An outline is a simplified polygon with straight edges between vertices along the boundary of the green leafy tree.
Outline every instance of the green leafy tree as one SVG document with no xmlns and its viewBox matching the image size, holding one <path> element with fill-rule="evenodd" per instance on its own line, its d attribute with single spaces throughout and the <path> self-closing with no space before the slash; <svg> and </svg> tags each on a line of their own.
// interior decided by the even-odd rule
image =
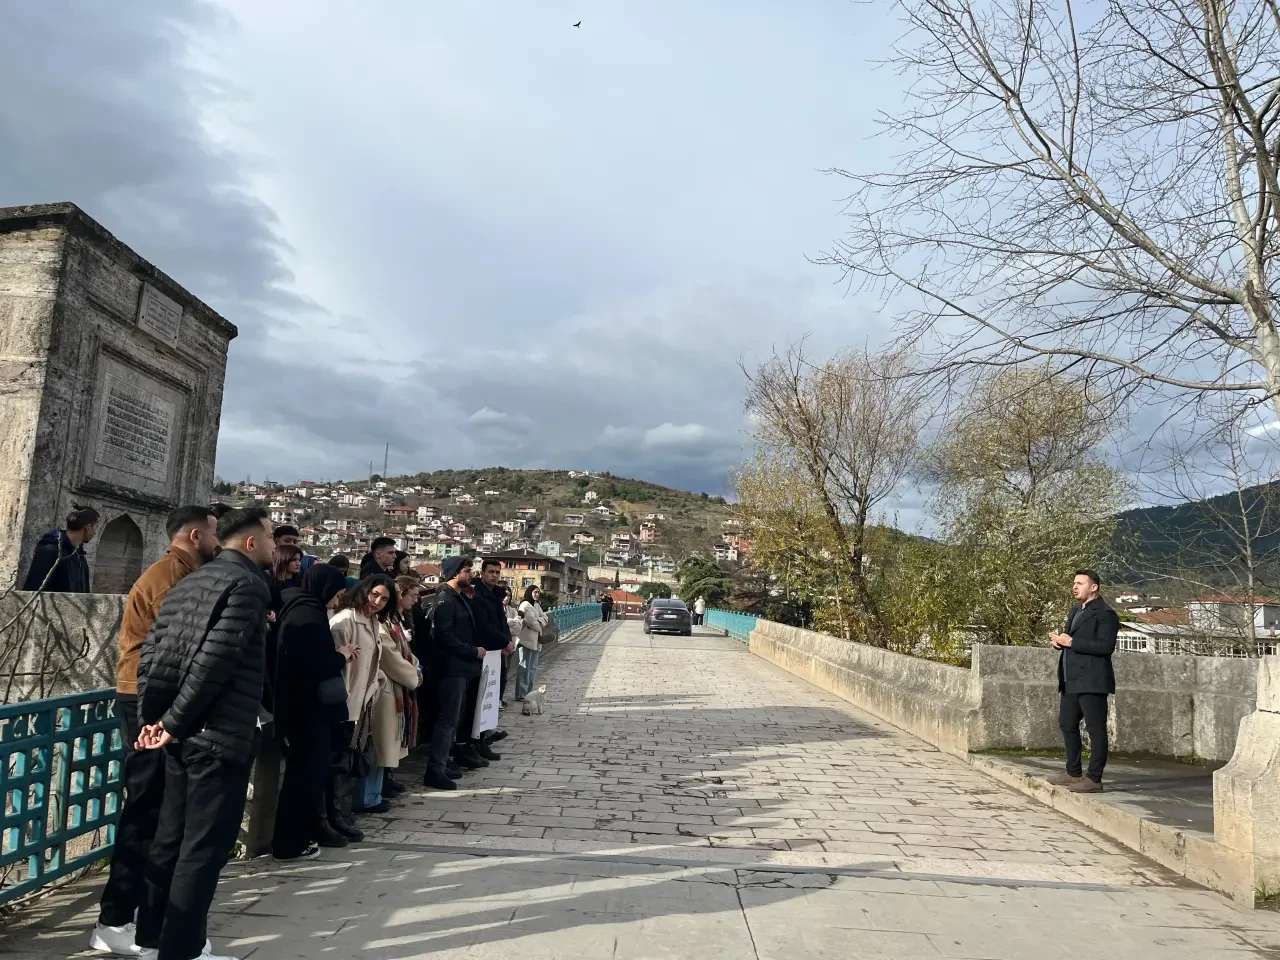
<svg viewBox="0 0 1280 960">
<path fill-rule="evenodd" d="M 714 561 L 698 557 L 692 557 L 683 562 L 679 568 L 680 596 L 686 603 L 691 603 L 699 597 L 704 598 L 709 605 L 719 604 L 730 595 L 733 589 L 732 577 Z"/>
<path fill-rule="evenodd" d="M 1116 512 L 1124 505 L 1128 490 L 1122 474 L 1108 462 L 1101 448 L 1108 432 L 1109 411 L 1084 381 L 1067 377 L 1047 366 L 1005 370 L 978 383 L 930 454 L 929 471 L 937 486 L 935 512 L 951 554 L 932 565 L 969 589 L 957 593 L 950 584 L 932 583 L 942 610 L 959 603 L 962 609 L 940 617 L 939 623 L 967 620 L 966 628 L 982 641 L 1006 644 L 1039 643 L 1065 611 L 1073 570 L 1084 566 L 1106 569 L 1111 561 Z"/>
<path fill-rule="evenodd" d="M 652 581 L 641 584 L 639 590 L 639 594 L 644 600 L 648 601 L 654 598 L 669 598 L 672 593 L 671 587 L 667 584 L 659 581 Z"/>
</svg>

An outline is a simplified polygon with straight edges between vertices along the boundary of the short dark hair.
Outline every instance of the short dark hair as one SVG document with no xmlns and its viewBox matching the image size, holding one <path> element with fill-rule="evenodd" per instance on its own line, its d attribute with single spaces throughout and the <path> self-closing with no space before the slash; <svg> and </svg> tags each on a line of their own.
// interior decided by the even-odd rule
<svg viewBox="0 0 1280 960">
<path fill-rule="evenodd" d="M 83 507 L 73 502 L 72 509 L 66 517 L 66 530 L 71 531 L 79 531 L 90 525 L 98 522 L 100 518 L 98 511 L 91 507 Z"/>
<path fill-rule="evenodd" d="M 1093 569 L 1084 568 L 1075 571 L 1075 576 L 1085 576 L 1089 578 L 1095 586 L 1101 587 L 1102 583 L 1099 574 Z"/>
<path fill-rule="evenodd" d="M 213 516 L 220 521 L 222 517 L 232 510 L 231 505 L 223 502 L 219 502 L 211 505 L 210 510 Z"/>
<path fill-rule="evenodd" d="M 350 558 L 344 554 L 336 554 L 328 560 L 328 565 L 345 573 L 350 569 Z"/>
<path fill-rule="evenodd" d="M 370 552 L 376 552 L 388 547 L 395 548 L 397 542 L 393 538 L 385 536 L 379 536 L 372 540 L 370 546 Z"/>
<path fill-rule="evenodd" d="M 262 507 L 253 506 L 231 510 L 220 519 L 218 527 L 218 537 L 224 544 L 242 534 L 249 532 L 255 527 L 266 527 L 269 519 L 268 511 Z"/>
<path fill-rule="evenodd" d="M 482 560 L 481 567 L 482 571 L 490 567 L 496 567 L 501 568 L 503 562 L 497 558 L 487 557 Z"/>
<path fill-rule="evenodd" d="M 171 512 L 166 519 L 166 535 L 172 540 L 180 531 L 191 525 L 204 523 L 211 517 L 216 516 L 215 511 L 210 506 L 196 505 L 180 506 Z"/>
<path fill-rule="evenodd" d="M 273 532 L 273 537 L 277 538 L 288 535 L 295 536 L 300 536 L 300 532 L 297 527 L 291 524 L 283 524 L 276 527 Z"/>
</svg>

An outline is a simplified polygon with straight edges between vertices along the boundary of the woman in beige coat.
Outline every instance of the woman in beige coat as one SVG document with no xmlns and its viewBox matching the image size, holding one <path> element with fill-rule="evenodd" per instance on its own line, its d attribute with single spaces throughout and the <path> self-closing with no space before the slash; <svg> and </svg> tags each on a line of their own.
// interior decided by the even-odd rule
<svg viewBox="0 0 1280 960">
<path fill-rule="evenodd" d="M 348 716 L 354 727 L 350 746 L 356 758 L 365 756 L 375 729 L 375 706 L 387 679 L 382 670 L 384 621 L 396 604 L 395 584 L 388 577 L 374 576 L 362 580 L 344 594 L 339 611 L 329 623 L 338 650 L 352 650 L 344 673 L 348 696 Z M 384 811 L 390 807 L 381 798 L 383 772 L 375 760 L 373 768 L 354 784 L 353 811 L 358 812 Z"/>
<path fill-rule="evenodd" d="M 516 701 L 523 701 L 536 684 L 541 632 L 549 625 L 549 616 L 540 606 L 541 593 L 539 587 L 531 586 L 526 589 L 523 602 L 517 608 L 522 619 L 517 653 L 519 658 L 516 679 Z"/>
<path fill-rule="evenodd" d="M 408 755 L 410 738 L 416 732 L 410 728 L 416 724 L 416 698 L 412 693 L 422 684 L 422 670 L 410 647 L 411 635 L 406 623 L 411 623 L 411 612 L 421 593 L 421 584 L 412 577 L 397 577 L 396 582 L 397 610 L 383 625 L 380 665 L 386 680 L 374 707 L 374 738 L 379 766 L 384 768 L 383 796 L 394 796 L 403 791 L 404 787 L 395 782 L 390 772 Z"/>
</svg>

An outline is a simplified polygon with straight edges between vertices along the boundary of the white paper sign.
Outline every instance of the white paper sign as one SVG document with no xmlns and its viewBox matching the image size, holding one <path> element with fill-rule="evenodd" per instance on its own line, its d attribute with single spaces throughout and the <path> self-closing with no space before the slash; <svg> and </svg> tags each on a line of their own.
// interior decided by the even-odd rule
<svg viewBox="0 0 1280 960">
<path fill-rule="evenodd" d="M 486 652 L 483 664 L 472 729 L 472 739 L 478 739 L 483 732 L 497 729 L 499 720 L 501 667 L 502 663 L 502 650 Z"/>
</svg>

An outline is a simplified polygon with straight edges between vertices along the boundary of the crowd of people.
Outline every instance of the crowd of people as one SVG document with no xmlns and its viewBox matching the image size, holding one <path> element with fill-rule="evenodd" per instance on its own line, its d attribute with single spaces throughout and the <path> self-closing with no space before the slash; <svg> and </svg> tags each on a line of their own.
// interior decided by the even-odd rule
<svg viewBox="0 0 1280 960">
<path fill-rule="evenodd" d="M 141 574 L 128 594 L 120 629 L 115 702 L 126 750 L 114 852 L 90 946 L 96 953 L 150 960 L 231 960 L 214 955 L 205 930 L 219 875 L 239 837 L 254 758 L 265 736 L 277 737 L 285 761 L 272 836 L 272 855 L 279 861 L 309 860 L 363 838 L 357 817 L 387 811 L 406 787 L 399 772 L 413 750 L 424 754 L 426 787 L 454 791 L 461 776 L 502 760 L 492 746 L 508 735 L 477 711 L 486 659 L 500 662 L 499 697 L 504 699 L 513 673 L 517 701 L 536 686 L 540 643 L 551 621 L 534 586 L 517 600 L 503 581 L 500 561 L 450 557 L 442 563 L 442 584 L 424 583 L 391 538 L 375 538 L 353 577 L 350 559 L 339 554 L 325 562 L 302 551 L 294 526 L 272 526 L 264 509 L 198 505 L 178 508 L 167 519 L 167 552 Z M 41 539 L 24 586 L 35 591 L 88 592 L 90 580 L 84 549 L 97 530 L 98 514 L 76 506 L 63 528 Z"/>
</svg>

